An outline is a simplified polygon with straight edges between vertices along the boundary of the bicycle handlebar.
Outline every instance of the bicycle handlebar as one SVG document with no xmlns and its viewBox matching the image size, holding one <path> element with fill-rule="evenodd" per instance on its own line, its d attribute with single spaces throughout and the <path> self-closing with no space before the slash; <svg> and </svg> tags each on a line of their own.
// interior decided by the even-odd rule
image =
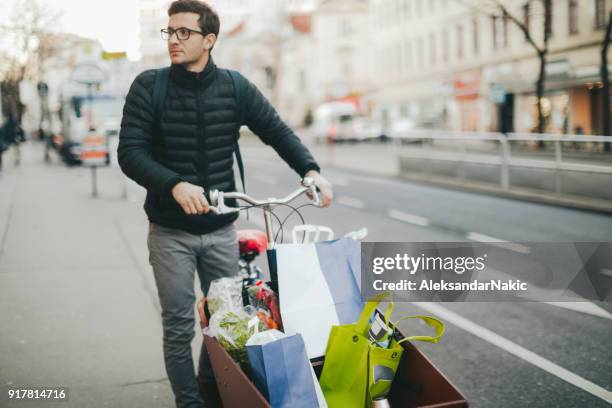
<svg viewBox="0 0 612 408">
<path fill-rule="evenodd" d="M 224 198 L 230 198 L 242 200 L 254 206 L 264 206 L 286 204 L 294 200 L 301 195 L 309 191 L 312 193 L 314 205 L 319 207 L 321 203 L 313 178 L 306 177 L 301 181 L 302 187 L 296 190 L 283 198 L 269 198 L 266 200 L 257 200 L 243 193 L 237 192 L 225 192 L 217 190 L 211 190 L 209 196 L 210 200 L 210 204 L 209 208 L 212 213 L 217 214 L 226 214 L 238 212 L 242 209 L 238 207 L 230 207 L 225 205 Z"/>
</svg>

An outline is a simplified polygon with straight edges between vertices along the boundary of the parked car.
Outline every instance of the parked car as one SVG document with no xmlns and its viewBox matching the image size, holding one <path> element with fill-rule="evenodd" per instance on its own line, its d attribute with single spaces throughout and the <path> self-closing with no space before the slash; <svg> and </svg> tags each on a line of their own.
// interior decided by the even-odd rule
<svg viewBox="0 0 612 408">
<path fill-rule="evenodd" d="M 382 123 L 364 116 L 358 116 L 353 119 L 353 130 L 354 136 L 356 141 L 365 141 L 380 140 L 385 137 L 384 131 Z"/>
</svg>

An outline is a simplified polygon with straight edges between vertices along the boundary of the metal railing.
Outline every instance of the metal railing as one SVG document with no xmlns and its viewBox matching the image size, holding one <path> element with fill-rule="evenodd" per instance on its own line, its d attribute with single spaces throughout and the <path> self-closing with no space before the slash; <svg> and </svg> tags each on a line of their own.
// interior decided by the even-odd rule
<svg viewBox="0 0 612 408">
<path fill-rule="evenodd" d="M 612 136 L 600 136 L 556 134 L 509 133 L 483 132 L 466 132 L 431 130 L 414 130 L 404 134 L 401 138 L 395 138 L 395 143 L 403 146 L 399 151 L 400 156 L 410 158 L 487 165 L 496 165 L 500 167 L 500 186 L 503 190 L 507 190 L 511 187 L 510 168 L 517 167 L 550 170 L 555 171 L 555 191 L 559 193 L 563 191 L 561 172 L 566 171 L 612 175 L 612 153 L 609 153 L 610 163 L 595 163 L 584 161 L 564 161 L 563 143 L 570 142 L 574 144 L 587 143 L 612 143 Z M 511 146 L 513 142 L 551 142 L 554 146 L 554 160 L 549 159 L 525 157 L 513 157 Z M 493 149 L 484 149 L 478 152 L 467 152 L 469 144 L 464 142 L 493 142 L 498 143 L 497 152 Z M 448 143 L 436 149 L 434 144 L 440 141 L 462 141 L 454 145 Z M 420 144 L 413 143 L 419 141 L 423 142 Z M 448 147 L 454 148 L 449 152 Z"/>
</svg>

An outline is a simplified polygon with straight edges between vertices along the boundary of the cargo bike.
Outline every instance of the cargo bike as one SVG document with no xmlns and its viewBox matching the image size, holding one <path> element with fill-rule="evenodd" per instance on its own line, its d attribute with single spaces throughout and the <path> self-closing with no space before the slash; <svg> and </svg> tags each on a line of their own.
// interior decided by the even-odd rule
<svg viewBox="0 0 612 408">
<path fill-rule="evenodd" d="M 278 277 L 275 242 L 282 230 L 284 221 L 280 221 L 273 211 L 277 206 L 287 206 L 293 210 L 285 219 L 296 211 L 303 222 L 299 209 L 304 206 L 294 207 L 289 204 L 305 194 L 313 201 L 307 205 L 319 206 L 320 202 L 313 180 L 309 178 L 303 178 L 301 187 L 284 198 L 271 198 L 264 200 L 258 200 L 239 192 L 211 191 L 209 195 L 211 213 L 224 214 L 257 208 L 263 211 L 265 226 L 265 232 L 253 230 L 239 230 L 238 235 L 241 258 L 241 270 L 246 280 L 252 281 L 258 278 L 262 271 L 252 263 L 256 256 L 265 250 L 270 274 L 270 286 L 281 298 L 283 293 L 278 293 Z M 398 368 L 385 402 L 392 407 L 453 408 L 468 407 L 466 399 L 453 383 L 420 351 L 409 341 L 402 341 L 403 352 Z M 266 408 L 271 406 L 249 377 L 222 346 L 216 338 L 205 335 L 204 339 L 224 407 L 233 408 L 245 407 Z M 317 241 L 321 232 L 330 234 L 329 228 L 306 226 L 294 230 L 292 235 L 295 243 L 298 231 L 304 232 L 303 241 L 310 232 L 310 239 Z M 318 379 L 321 374 L 325 360 L 321 358 L 309 359 Z M 202 327 L 206 326 L 208 320 L 201 300 L 198 306 Z M 241 200 L 247 204 L 234 207 L 226 205 L 226 200 Z M 272 217 L 276 217 L 280 225 L 279 230 L 274 234 Z M 406 337 L 397 326 L 395 331 L 398 342 Z M 353 238 L 359 238 L 353 234 Z"/>
</svg>

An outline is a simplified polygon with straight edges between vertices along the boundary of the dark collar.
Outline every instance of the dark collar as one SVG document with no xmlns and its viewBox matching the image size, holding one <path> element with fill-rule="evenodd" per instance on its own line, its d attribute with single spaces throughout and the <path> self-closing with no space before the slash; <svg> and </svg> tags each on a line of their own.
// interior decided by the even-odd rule
<svg viewBox="0 0 612 408">
<path fill-rule="evenodd" d="M 210 55 L 208 61 L 203 71 L 197 73 L 189 71 L 182 65 L 176 64 L 171 65 L 170 70 L 170 77 L 179 85 L 190 88 L 205 88 L 209 86 L 216 76 L 217 68 L 211 56 Z"/>
</svg>

